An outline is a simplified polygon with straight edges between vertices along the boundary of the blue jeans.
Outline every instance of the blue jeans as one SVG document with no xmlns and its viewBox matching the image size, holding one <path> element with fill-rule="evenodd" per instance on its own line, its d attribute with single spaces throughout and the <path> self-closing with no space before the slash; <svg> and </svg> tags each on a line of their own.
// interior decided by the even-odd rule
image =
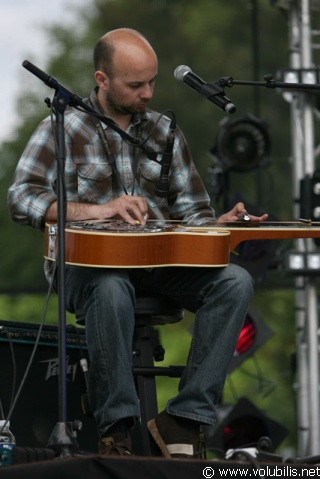
<svg viewBox="0 0 320 479">
<path fill-rule="evenodd" d="M 132 418 L 135 422 L 140 416 L 139 403 L 132 373 L 132 342 L 134 326 L 135 291 L 167 295 L 186 310 L 196 313 L 193 337 L 186 366 L 180 381 L 178 394 L 167 402 L 167 413 L 187 418 L 211 425 L 216 424 L 215 404 L 219 401 L 236 344 L 253 292 L 253 280 L 247 271 L 238 266 L 232 264 L 225 268 L 179 267 L 156 268 L 151 271 L 140 269 L 113 269 L 66 266 L 66 301 L 68 309 L 81 310 L 85 313 L 87 342 L 90 361 L 89 391 L 91 407 L 97 422 L 99 434 L 103 434 L 116 422 L 125 418 Z"/>
</svg>

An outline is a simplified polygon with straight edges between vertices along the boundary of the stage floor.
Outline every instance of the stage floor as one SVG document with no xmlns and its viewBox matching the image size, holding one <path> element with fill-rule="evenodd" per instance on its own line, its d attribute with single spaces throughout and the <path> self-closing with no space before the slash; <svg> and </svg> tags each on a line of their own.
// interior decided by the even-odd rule
<svg viewBox="0 0 320 479">
<path fill-rule="evenodd" d="M 130 477 L 137 477 L 141 479 L 169 479 L 178 478 L 189 479 L 233 477 L 259 477 L 278 476 L 285 477 L 316 476 L 320 475 L 320 466 L 314 465 L 267 463 L 262 464 L 257 462 L 251 463 L 247 462 L 202 460 L 198 459 L 190 460 L 138 457 L 112 457 L 104 458 L 98 455 L 90 455 L 86 456 L 77 456 L 61 459 L 51 459 L 46 461 L 0 467 L 0 479 L 68 479 L 72 478 L 83 479 L 126 479 Z"/>
</svg>

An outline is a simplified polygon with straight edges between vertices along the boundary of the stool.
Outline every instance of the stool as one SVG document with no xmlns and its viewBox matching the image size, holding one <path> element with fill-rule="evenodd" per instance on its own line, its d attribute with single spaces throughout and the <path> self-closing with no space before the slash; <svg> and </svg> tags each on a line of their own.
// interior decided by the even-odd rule
<svg viewBox="0 0 320 479">
<path fill-rule="evenodd" d="M 156 384 L 156 376 L 181 377 L 184 366 L 178 366 L 158 367 L 154 366 L 154 361 L 163 361 L 165 352 L 160 344 L 158 331 L 153 326 L 176 323 L 183 318 L 183 309 L 178 306 L 169 298 L 159 295 L 145 295 L 136 297 L 135 318 L 135 326 L 133 342 L 133 372 L 140 404 L 141 421 L 134 427 L 132 433 L 133 443 L 135 447 L 134 453 L 138 455 L 149 456 L 160 455 L 160 452 L 150 435 L 147 426 L 147 422 L 158 414 L 158 410 Z M 84 318 L 81 311 L 76 311 L 76 323 L 85 326 Z"/>
<path fill-rule="evenodd" d="M 149 433 L 147 426 L 147 422 L 156 416 L 158 411 L 156 384 L 156 376 L 181 377 L 184 366 L 155 367 L 153 363 L 163 361 L 165 352 L 159 340 L 159 333 L 153 326 L 176 323 L 183 318 L 183 309 L 179 307 L 169 298 L 159 295 L 156 296 L 138 296 L 136 300 L 135 317 L 135 327 L 133 343 L 133 372 L 135 379 L 140 405 L 141 418 L 140 422 L 134 429 L 132 434 L 134 442 L 138 447 L 136 453 L 146 456 L 160 455 L 159 449 L 154 442 Z"/>
</svg>

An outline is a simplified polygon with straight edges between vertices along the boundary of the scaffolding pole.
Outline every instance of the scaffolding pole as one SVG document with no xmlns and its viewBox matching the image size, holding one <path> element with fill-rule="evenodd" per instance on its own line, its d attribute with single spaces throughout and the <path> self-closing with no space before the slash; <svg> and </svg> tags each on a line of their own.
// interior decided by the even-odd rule
<svg viewBox="0 0 320 479">
<path fill-rule="evenodd" d="M 320 420 L 319 397 L 319 346 L 318 303 L 315 279 L 306 275 L 297 278 L 295 282 L 295 313 L 298 385 L 297 392 L 297 416 L 298 456 L 303 457 L 316 455 L 320 453 Z M 314 114 L 314 98 L 312 92 L 304 91 L 290 94 L 291 112 L 291 131 L 293 203 L 293 214 L 295 218 L 300 217 L 300 208 L 302 200 L 300 196 L 300 183 L 303 178 L 314 175 L 315 163 Z M 298 0 L 290 6 L 288 17 L 290 67 L 294 73 L 299 69 L 302 73 L 314 68 L 312 60 L 312 42 L 311 9 L 310 0 Z M 301 239 L 296 241 L 296 251 L 311 252 L 316 248 L 313 240 Z M 305 78 L 302 82 L 307 83 Z"/>
</svg>

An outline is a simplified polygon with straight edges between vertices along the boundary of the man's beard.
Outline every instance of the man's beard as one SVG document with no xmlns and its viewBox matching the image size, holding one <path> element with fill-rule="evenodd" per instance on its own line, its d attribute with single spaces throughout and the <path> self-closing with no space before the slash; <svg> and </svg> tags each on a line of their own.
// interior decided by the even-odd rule
<svg viewBox="0 0 320 479">
<path fill-rule="evenodd" d="M 118 115 L 122 115 L 124 116 L 131 115 L 144 112 L 146 109 L 146 107 L 131 106 L 127 106 L 121 105 L 113 100 L 112 95 L 110 98 L 110 95 L 107 99 L 107 105 L 108 113 L 112 115 L 112 113 L 114 113 Z M 146 103 L 148 102 L 143 102 Z"/>
</svg>

